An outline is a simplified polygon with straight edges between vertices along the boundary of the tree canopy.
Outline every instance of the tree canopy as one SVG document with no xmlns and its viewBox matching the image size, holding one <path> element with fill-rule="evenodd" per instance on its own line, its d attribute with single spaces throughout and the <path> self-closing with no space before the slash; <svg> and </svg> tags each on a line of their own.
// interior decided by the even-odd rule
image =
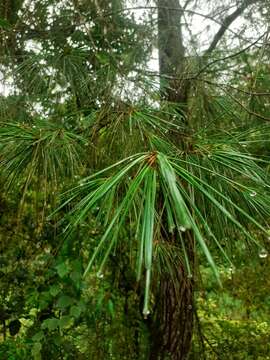
<svg viewBox="0 0 270 360">
<path fill-rule="evenodd" d="M 1 292 L 0 317 L 2 328 L 0 347 L 0 359 L 135 359 L 142 360 L 227 359 L 269 359 L 270 322 L 268 284 L 270 230 L 268 225 L 270 209 L 269 155 L 270 115 L 269 29 L 270 12 L 267 0 L 216 1 L 192 0 L 121 1 L 89 0 L 3 0 L 0 6 L 0 181 Z"/>
</svg>

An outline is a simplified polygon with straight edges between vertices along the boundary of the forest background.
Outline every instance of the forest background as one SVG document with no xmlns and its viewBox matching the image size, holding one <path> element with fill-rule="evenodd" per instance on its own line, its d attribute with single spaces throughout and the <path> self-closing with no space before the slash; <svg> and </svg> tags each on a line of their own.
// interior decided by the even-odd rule
<svg viewBox="0 0 270 360">
<path fill-rule="evenodd" d="M 269 193 L 270 77 L 269 52 L 270 8 L 267 0 L 215 1 L 193 0 L 122 1 L 90 0 L 2 0 L 0 4 L 0 187 L 1 290 L 0 317 L 2 329 L 0 348 L 0 359 L 122 359 L 156 360 L 207 359 L 270 359 L 270 327 L 269 264 L 270 232 L 269 223 L 270 201 Z"/>
</svg>

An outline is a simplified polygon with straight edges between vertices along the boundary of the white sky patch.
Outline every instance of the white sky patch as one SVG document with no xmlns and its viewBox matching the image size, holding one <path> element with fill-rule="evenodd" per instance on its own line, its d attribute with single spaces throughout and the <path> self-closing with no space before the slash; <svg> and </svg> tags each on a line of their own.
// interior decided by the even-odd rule
<svg viewBox="0 0 270 360">
<path fill-rule="evenodd" d="M 0 95 L 7 97 L 8 96 L 12 94 L 14 90 L 12 78 L 4 78 L 3 73 L 0 72 Z"/>
<path fill-rule="evenodd" d="M 40 42 L 33 40 L 29 40 L 25 41 L 25 50 L 28 51 L 32 51 L 36 54 L 40 53 L 41 49 L 42 51 L 42 46 Z"/>
</svg>

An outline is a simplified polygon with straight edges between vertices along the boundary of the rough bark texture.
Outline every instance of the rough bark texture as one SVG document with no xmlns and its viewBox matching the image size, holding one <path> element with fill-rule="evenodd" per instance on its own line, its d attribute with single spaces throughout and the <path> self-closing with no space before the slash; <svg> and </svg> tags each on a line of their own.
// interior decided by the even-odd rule
<svg viewBox="0 0 270 360">
<path fill-rule="evenodd" d="M 181 104 L 187 104 L 188 83 L 185 79 L 185 49 L 183 45 L 183 41 L 181 25 L 182 11 L 178 0 L 158 0 L 158 36 L 159 58 L 159 70 L 161 78 L 161 90 L 165 99 L 169 101 Z"/>
<path fill-rule="evenodd" d="M 151 349 L 150 360 L 186 360 L 190 351 L 193 329 L 193 279 L 189 278 L 184 266 L 181 262 L 174 264 L 175 272 L 173 276 L 164 269 L 164 273 L 161 276 L 157 294 L 155 314 L 151 324 L 151 340 L 152 347 Z M 194 258 L 194 240 L 191 230 L 183 234 L 183 239 L 185 243 L 186 250 L 190 260 L 190 265 L 193 266 Z"/>
<path fill-rule="evenodd" d="M 176 266 L 175 276 L 172 278 L 171 274 L 165 271 L 161 276 L 156 309 L 154 318 L 151 325 L 152 345 L 150 360 L 187 360 L 191 344 L 193 324 L 193 312 L 192 308 L 193 300 L 193 281 L 188 276 L 183 264 L 179 263 Z M 182 11 L 178 0 L 158 0 L 158 20 L 159 62 L 161 81 L 161 89 L 163 97 L 168 101 L 186 105 L 188 94 L 188 83 L 184 80 L 185 74 L 185 50 L 183 44 L 183 40 L 181 26 Z M 193 235 L 189 230 L 183 234 L 183 240 L 185 244 L 187 253 L 192 265 L 194 257 L 194 242 Z M 177 234 L 170 239 L 173 242 L 177 241 Z"/>
<path fill-rule="evenodd" d="M 164 275 L 161 279 L 159 294 L 159 298 L 156 313 L 156 318 L 152 325 L 152 346 L 150 360 L 187 360 L 191 345 L 193 324 L 193 287 L 192 280 L 187 277 L 183 268 L 179 268 L 178 278 L 173 279 L 169 276 Z"/>
</svg>

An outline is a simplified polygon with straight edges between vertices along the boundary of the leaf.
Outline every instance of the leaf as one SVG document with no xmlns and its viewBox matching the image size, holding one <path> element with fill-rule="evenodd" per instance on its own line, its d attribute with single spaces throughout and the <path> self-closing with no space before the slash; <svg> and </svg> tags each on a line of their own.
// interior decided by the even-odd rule
<svg viewBox="0 0 270 360">
<path fill-rule="evenodd" d="M 60 277 L 60 278 L 64 278 L 69 272 L 69 268 L 65 262 L 62 263 L 56 266 L 56 268 L 57 272 Z"/>
<path fill-rule="evenodd" d="M 51 330 L 49 331 L 56 330 L 58 328 L 59 324 L 59 319 L 55 318 L 51 318 L 44 320 L 41 326 L 42 329 L 46 329 Z"/>
<path fill-rule="evenodd" d="M 61 296 L 58 300 L 56 304 L 57 307 L 61 309 L 64 309 L 69 306 L 73 304 L 74 301 L 70 296 L 64 295 L 62 296 Z"/>
<path fill-rule="evenodd" d="M 44 333 L 43 331 L 39 331 L 39 332 L 35 334 L 32 338 L 33 341 L 38 342 L 44 338 Z"/>
<path fill-rule="evenodd" d="M 72 307 L 71 305 L 70 311 L 70 315 L 76 318 L 79 318 L 81 314 L 82 310 L 80 306 L 77 306 L 73 305 Z"/>
<path fill-rule="evenodd" d="M 81 272 L 76 271 L 72 271 L 70 274 L 70 277 L 74 283 L 74 284 L 78 290 L 79 289 L 80 289 L 82 285 L 81 282 L 82 284 L 82 276 Z"/>
<path fill-rule="evenodd" d="M 52 284 L 54 285 L 50 286 L 49 290 L 50 294 L 54 297 L 58 295 L 61 290 L 61 287 L 57 284 Z"/>
<path fill-rule="evenodd" d="M 59 325 L 60 329 L 66 328 L 70 327 L 73 323 L 73 318 L 69 315 L 65 315 L 61 317 L 59 321 Z"/>
</svg>

